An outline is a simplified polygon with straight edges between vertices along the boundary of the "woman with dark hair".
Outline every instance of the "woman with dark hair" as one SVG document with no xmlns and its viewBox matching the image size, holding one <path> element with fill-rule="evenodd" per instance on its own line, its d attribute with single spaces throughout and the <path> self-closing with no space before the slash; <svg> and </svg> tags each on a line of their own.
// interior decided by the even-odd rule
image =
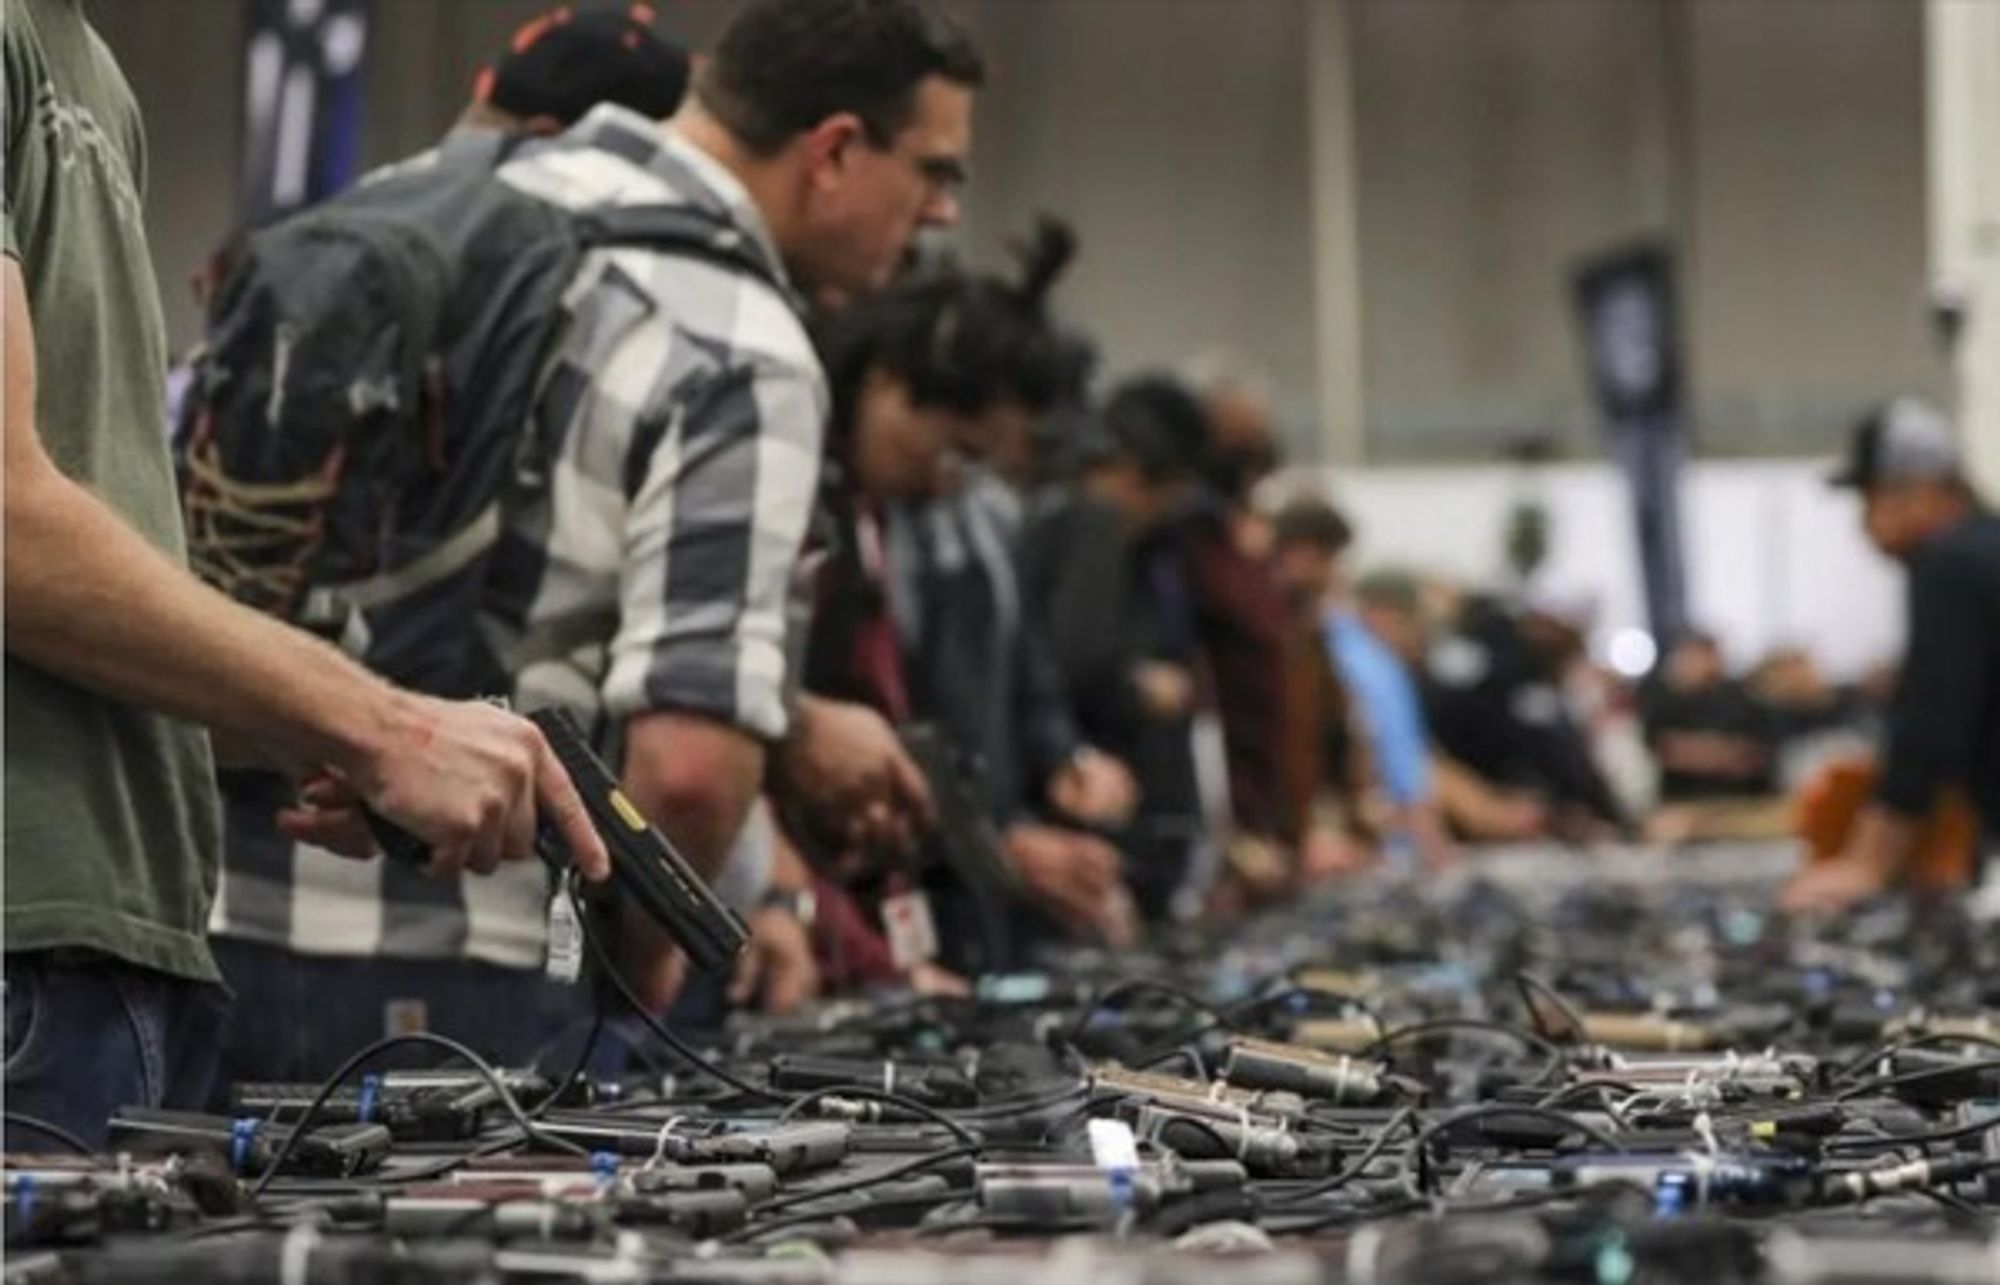
<svg viewBox="0 0 2000 1285">
<path fill-rule="evenodd" d="M 824 508 L 834 532 L 808 650 L 807 683 L 816 692 L 869 703 L 896 722 L 932 722 L 978 769 L 972 777 L 1001 854 L 1036 905 L 1074 932 L 1109 940 L 1126 937 L 1130 918 L 1116 850 L 1098 837 L 1053 822 L 1117 825 L 1133 805 L 1130 773 L 1083 743 L 1021 595 L 1015 563 L 1021 522 L 1011 482 L 1032 475 L 1039 452 L 1040 425 L 1056 407 L 1078 396 L 1089 361 L 1088 350 L 1050 322 L 1045 298 L 1075 249 L 1067 228 L 1046 220 L 1019 253 L 1021 268 L 1013 279 L 943 270 L 919 276 L 834 318 L 820 336 L 835 398 L 831 451 L 838 474 Z M 953 944 L 983 938 L 986 967 L 1013 953 L 1011 941 L 951 929 L 978 916 L 964 889 L 933 885 L 934 908 Z"/>
</svg>

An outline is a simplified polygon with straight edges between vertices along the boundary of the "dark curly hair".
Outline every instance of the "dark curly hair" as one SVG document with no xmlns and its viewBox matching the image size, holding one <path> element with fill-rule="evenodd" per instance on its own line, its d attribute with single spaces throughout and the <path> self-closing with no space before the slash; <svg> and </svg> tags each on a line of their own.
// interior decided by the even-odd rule
<svg viewBox="0 0 2000 1285">
<path fill-rule="evenodd" d="M 1015 247 L 1017 270 L 1010 278 L 947 267 L 909 278 L 849 307 L 820 328 L 819 340 L 832 388 L 835 431 L 844 433 L 851 427 L 860 391 L 871 370 L 893 375 L 907 387 L 913 404 L 973 415 L 1012 401 L 1039 415 L 1081 395 L 1093 357 L 1088 345 L 1056 324 L 1048 309 L 1048 296 L 1076 253 L 1076 239 L 1066 224 L 1045 216 L 1028 239 Z"/>
<path fill-rule="evenodd" d="M 1196 479 L 1203 475 L 1209 456 L 1209 427 L 1206 412 L 1196 395 L 1180 380 L 1159 373 L 1132 377 L 1112 390 L 1100 411 L 1101 457 L 1124 459 L 1135 465 L 1149 482 L 1160 484 Z"/>
<path fill-rule="evenodd" d="M 933 75 L 967 87 L 977 87 L 985 76 L 981 59 L 965 29 L 932 0 L 755 0 L 727 27 L 694 85 L 702 105 L 752 151 L 768 155 L 830 116 L 845 112 L 857 115 L 873 144 L 886 147 L 910 122 L 917 86 Z"/>
</svg>

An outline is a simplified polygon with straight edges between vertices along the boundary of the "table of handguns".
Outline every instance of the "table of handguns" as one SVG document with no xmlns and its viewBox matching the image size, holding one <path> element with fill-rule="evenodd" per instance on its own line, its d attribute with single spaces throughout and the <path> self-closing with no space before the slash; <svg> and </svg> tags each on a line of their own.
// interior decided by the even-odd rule
<svg viewBox="0 0 2000 1285">
<path fill-rule="evenodd" d="M 636 1039 L 642 1073 L 603 1078 L 569 1066 L 498 1069 L 437 1043 L 427 1069 L 375 1070 L 364 1057 L 321 1085 L 233 1085 L 227 1115 L 121 1112 L 106 1155 L 10 1154 L 5 1165 L 7 1282 L 660 1283 L 664 1285 L 1207 1284 L 1226 1271 L 1241 1285 L 1338 1285 L 1342 1282 L 2000 1282 L 2000 928 L 1969 905 L 1889 901 L 1830 924 L 1788 921 L 1769 909 L 1786 854 L 1723 847 L 1709 851 L 1479 853 L 1445 876 L 1358 881 L 1244 923 L 1167 934 L 1143 954 L 1053 950 L 1038 972 L 978 978 L 971 998 L 871 997 L 783 1018 L 741 1016 L 676 1050 Z"/>
</svg>

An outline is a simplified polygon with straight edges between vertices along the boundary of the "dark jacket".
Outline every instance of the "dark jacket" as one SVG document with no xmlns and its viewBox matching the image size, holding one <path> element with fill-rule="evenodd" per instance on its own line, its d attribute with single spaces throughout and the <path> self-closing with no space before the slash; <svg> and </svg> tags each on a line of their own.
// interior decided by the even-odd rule
<svg viewBox="0 0 2000 1285">
<path fill-rule="evenodd" d="M 1889 719 L 1889 738 L 1878 796 L 1886 806 L 1907 816 L 1928 815 L 1941 789 L 1952 784 L 1963 788 L 1980 815 L 1988 844 L 2000 838 L 2000 516 L 1982 510 L 1921 547 L 1909 561 L 1909 641 Z"/>
<path fill-rule="evenodd" d="M 1143 661 L 1161 661 L 1199 673 L 1200 641 L 1178 551 L 1170 531 L 1132 540 L 1115 509 L 1065 486 L 1039 496 L 1029 521 L 1022 550 L 1022 593 L 1026 612 L 1043 622 L 1047 648 L 1086 740 L 1130 764 L 1140 789 L 1140 804 L 1127 845 L 1127 879 L 1148 918 L 1162 914 L 1186 873 L 1194 846 L 1205 833 L 1190 717 L 1154 718 L 1139 699 L 1136 674 Z"/>
</svg>

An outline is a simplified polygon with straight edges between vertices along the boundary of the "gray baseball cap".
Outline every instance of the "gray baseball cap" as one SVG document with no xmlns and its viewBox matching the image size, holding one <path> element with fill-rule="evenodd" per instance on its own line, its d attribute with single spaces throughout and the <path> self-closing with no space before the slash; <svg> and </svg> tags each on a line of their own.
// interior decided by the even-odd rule
<svg viewBox="0 0 2000 1285">
<path fill-rule="evenodd" d="M 1866 490 L 1879 484 L 1918 481 L 1949 481 L 1963 476 L 1963 460 L 1951 425 L 1940 411 L 1916 398 L 1896 398 L 1869 411 L 1853 428 L 1846 454 L 1828 482 L 1836 487 Z"/>
</svg>

